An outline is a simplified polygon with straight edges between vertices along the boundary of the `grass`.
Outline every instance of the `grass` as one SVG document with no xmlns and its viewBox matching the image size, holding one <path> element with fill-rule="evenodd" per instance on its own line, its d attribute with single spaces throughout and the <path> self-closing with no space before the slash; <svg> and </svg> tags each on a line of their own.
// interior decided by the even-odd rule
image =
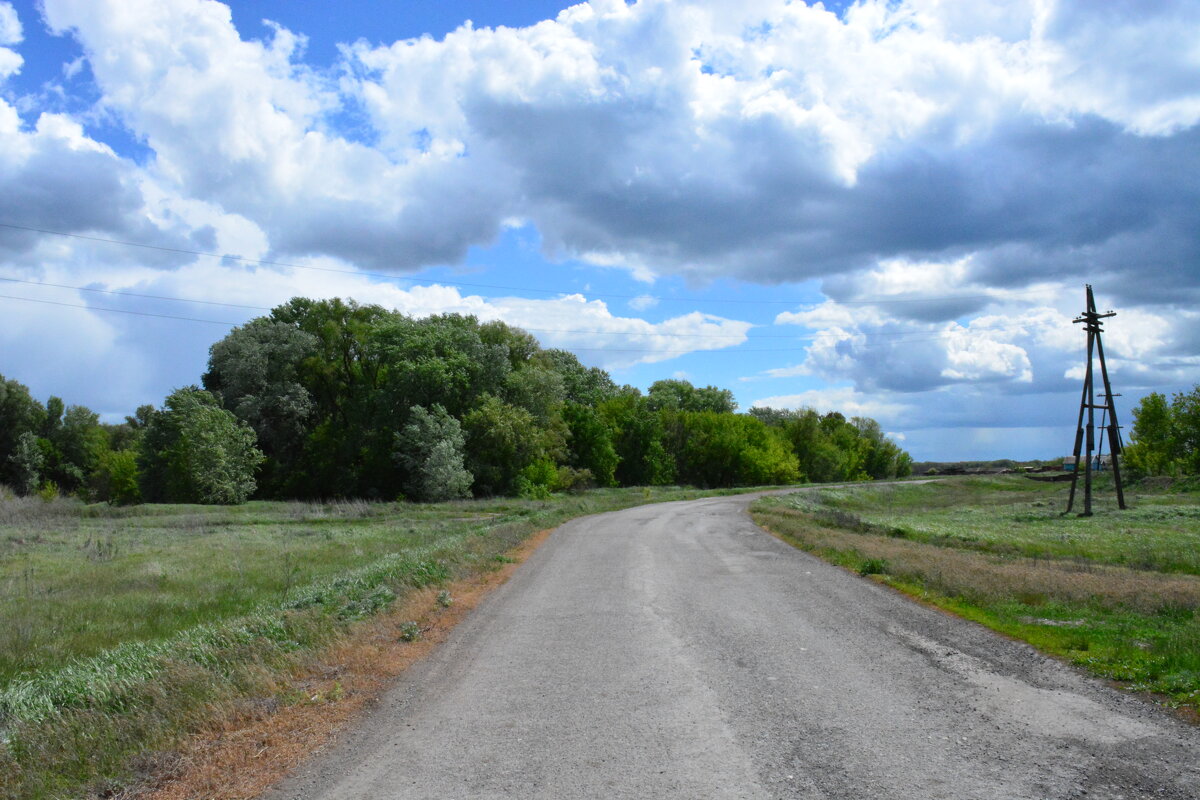
<svg viewBox="0 0 1200 800">
<path fill-rule="evenodd" d="M 800 548 L 1017 638 L 1133 689 L 1162 695 L 1169 705 L 1197 711 L 1200 699 L 1200 492 L 1127 491 L 1131 509 L 1118 511 L 1110 487 L 1098 486 L 1094 517 L 1063 516 L 1067 490 L 1063 484 L 1036 483 L 1019 475 L 820 490 L 795 496 L 759 500 L 751 509 L 758 522 Z"/>
<path fill-rule="evenodd" d="M 116 508 L 73 501 L 18 498 L 0 488 L 0 798 L 52 798 L 112 794 L 128 779 L 146 753 L 166 751 L 237 700 L 278 694 L 289 670 L 337 640 L 355 621 L 373 615 L 413 588 L 439 585 L 512 562 L 505 554 L 532 532 L 556 526 L 569 518 L 642 504 L 723 493 L 664 487 L 651 489 L 603 490 L 542 500 L 502 499 L 429 504 L 347 502 L 315 503 L 255 502 L 236 507 L 165 505 Z"/>
</svg>

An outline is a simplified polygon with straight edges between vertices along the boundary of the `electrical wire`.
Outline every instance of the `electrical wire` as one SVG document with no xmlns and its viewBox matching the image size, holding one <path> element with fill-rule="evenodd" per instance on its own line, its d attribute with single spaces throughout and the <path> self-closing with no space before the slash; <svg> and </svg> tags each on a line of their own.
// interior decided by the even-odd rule
<svg viewBox="0 0 1200 800">
<path fill-rule="evenodd" d="M 147 249 L 157 251 L 235 261 L 240 263 L 368 277 L 391 281 L 404 281 L 415 284 L 432 284 L 477 289 L 484 289 L 557 295 L 578 293 L 579 289 L 552 289 L 466 282 L 429 278 L 416 278 L 375 272 L 308 265 L 157 245 L 72 233 L 5 222 L 0 222 L 0 227 L 76 239 L 86 241 Z M 919 298 L 888 298 L 835 301 L 841 305 L 877 305 L 955 301 L 999 300 L 995 295 L 947 295 Z M 759 300 L 727 298 L 669 297 L 655 297 L 659 302 L 715 303 L 759 305 L 815 306 L 821 303 L 796 299 L 780 300 Z M 588 292 L 591 297 L 628 300 L 637 299 L 647 295 Z M 1043 290 L 1032 289 L 1007 292 L 1011 295 L 1042 294 Z"/>
<path fill-rule="evenodd" d="M 15 300 L 85 310 L 221 325 L 227 327 L 236 327 L 245 323 L 189 317 L 185 316 L 77 304 L 0 294 L 0 299 Z M 801 347 L 714 349 L 671 349 L 595 348 L 570 346 L 571 350 L 599 352 L 658 354 L 667 355 L 683 355 L 695 352 L 720 353 L 769 353 L 806 352 L 809 347 Z M 562 333 L 581 334 L 598 333 L 628 336 L 685 336 L 686 334 L 623 332 L 617 331 L 553 331 Z M 939 341 L 947 334 L 960 334 L 965 332 L 948 331 L 943 334 L 907 340 L 902 344 L 929 341 Z M 522 330 L 546 332 L 542 329 L 514 326 Z M 859 344 L 865 349 L 885 343 L 873 344 Z M 769 337 L 739 337 L 746 341 Z M 834 333 L 828 336 L 838 338 Z M 805 337 L 795 337 L 801 340 Z"/>
<path fill-rule="evenodd" d="M 833 333 L 803 334 L 768 334 L 746 337 L 742 334 L 714 334 L 596 330 L 560 329 L 537 328 L 521 326 L 523 330 L 532 332 L 577 335 L 648 336 L 680 338 L 725 339 L 783 339 L 791 341 L 817 341 L 823 339 L 842 340 L 845 336 Z M 259 306 L 140 293 L 83 286 L 78 286 L 0 276 L 0 281 L 129 297 L 220 306 L 270 312 L 271 308 Z M 857 331 L 854 336 L 891 338 L 932 335 L 936 338 L 961 334 L 967 331 L 931 330 L 906 331 Z M 986 330 L 1007 330 L 1000 326 L 971 328 L 971 332 Z M 9 296 L 5 296 L 9 299 L 22 299 Z M 923 341 L 923 338 L 910 341 Z M 86 308 L 94 308 L 90 306 L 80 306 Z"/>
</svg>

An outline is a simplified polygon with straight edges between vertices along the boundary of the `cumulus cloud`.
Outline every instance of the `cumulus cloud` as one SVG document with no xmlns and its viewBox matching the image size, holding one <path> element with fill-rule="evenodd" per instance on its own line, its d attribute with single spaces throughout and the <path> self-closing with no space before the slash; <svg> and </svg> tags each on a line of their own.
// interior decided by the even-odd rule
<svg viewBox="0 0 1200 800">
<path fill-rule="evenodd" d="M 15 10 L 9 2 L 0 2 L 0 82 L 19 72 L 23 63 L 21 56 L 9 46 L 19 44 L 23 39 L 23 30 Z"/>
<path fill-rule="evenodd" d="M 851 381 L 858 390 L 906 393 L 929 392 L 960 385 L 1011 396 L 1065 391 L 1082 381 L 1085 337 L 1080 326 L 1072 322 L 1083 306 L 1083 293 L 1075 286 L 1042 284 L 1035 294 L 997 290 L 989 296 L 971 296 L 972 314 L 928 325 L 920 314 L 912 315 L 909 300 L 881 297 L 852 306 L 831 299 L 808 309 L 778 314 L 776 323 L 808 328 L 812 340 L 801 362 L 768 370 L 761 377 L 817 376 L 826 380 Z M 1179 315 L 1195 312 L 1131 308 L 1109 320 L 1104 340 L 1110 373 L 1127 389 L 1144 389 L 1163 384 L 1180 384 L 1196 373 L 1190 324 L 1174 324 Z M 903 280 L 912 264 L 890 264 L 881 271 L 894 273 L 892 281 L 878 275 L 863 282 L 868 287 L 892 286 L 898 290 L 893 296 L 904 297 L 907 289 L 927 290 L 922 280 L 910 285 Z M 934 277 L 945 271 L 927 269 Z M 948 265 L 950 273 L 962 266 Z M 912 299 L 919 307 L 926 301 Z"/>
<path fill-rule="evenodd" d="M 170 270 L 123 259 L 97 263 L 98 252 L 87 246 L 72 248 L 69 243 L 53 252 L 43 247 L 38 268 L 8 269 L 0 279 L 0 344 L 6 353 L 5 374 L 29 384 L 39 396 L 72 394 L 63 386 L 86 384 L 89 403 L 115 419 L 144 402 L 157 400 L 170 388 L 195 382 L 211 344 L 231 328 L 295 296 L 352 298 L 420 317 L 441 313 L 470 314 L 482 320 L 499 320 L 527 329 L 546 346 L 576 351 L 584 363 L 615 369 L 667 360 L 686 354 L 736 346 L 745 341 L 751 323 L 693 312 L 654 323 L 613 313 L 605 303 L 574 294 L 545 300 L 510 297 L 486 298 L 443 285 L 405 286 L 357 274 L 344 263 L 322 258 L 302 264 L 316 269 L 283 268 L 197 257 Z"/>
<path fill-rule="evenodd" d="M 809 390 L 794 394 L 763 397 L 752 402 L 749 407 L 788 409 L 800 409 L 811 408 L 822 414 L 836 411 L 847 417 L 861 416 L 890 421 L 901 419 L 912 410 L 906 404 L 860 392 L 850 387 Z"/>
<path fill-rule="evenodd" d="M 1175 274 L 1194 292 L 1196 253 L 1197 66 L 1188 34 L 1200 20 L 1195 4 L 1168 1 L 1139 7 L 1077 2 L 1031 3 L 859 2 L 840 18 L 822 8 L 780 0 L 704 3 L 594 1 L 526 29 L 462 27 L 442 38 L 345 45 L 341 75 L 320 74 L 302 65 L 303 34 L 276 26 L 266 41 L 249 40 L 233 27 L 227 7 L 202 0 L 46 0 L 47 22 L 81 41 L 108 108 L 153 148 L 155 170 L 187 194 L 258 222 L 279 254 L 325 254 L 378 268 L 408 269 L 460 259 L 469 245 L 489 242 L 512 215 L 537 225 L 548 253 L 625 267 L 646 279 L 671 272 L 702 279 L 725 275 L 770 282 L 853 274 L 884 258 L 947 260 L 971 255 L 976 280 L 1023 285 L 1034 273 L 1010 268 L 1015 253 L 1062 277 L 1099 265 L 1128 277 Z M 366 136 L 350 136 L 332 122 L 349 107 L 366 113 Z"/>
</svg>

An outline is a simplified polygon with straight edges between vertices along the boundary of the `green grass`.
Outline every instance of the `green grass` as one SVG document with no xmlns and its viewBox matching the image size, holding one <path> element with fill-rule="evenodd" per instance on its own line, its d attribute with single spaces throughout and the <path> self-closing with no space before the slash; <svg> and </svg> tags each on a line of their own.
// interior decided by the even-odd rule
<svg viewBox="0 0 1200 800">
<path fill-rule="evenodd" d="M 727 493 L 675 488 L 600 490 L 539 500 L 502 499 L 431 504 L 346 502 L 320 503 L 256 502 L 237 507 L 165 505 L 124 508 L 14 497 L 0 486 L 0 798 L 52 798 L 109 792 L 127 782 L 141 753 L 164 750 L 241 698 L 271 696 L 290 669 L 336 639 L 349 625 L 384 608 L 413 587 L 436 585 L 511 562 L 504 554 L 531 533 L 579 516 L 642 504 Z"/>
<path fill-rule="evenodd" d="M 868 528 L 913 540 L 988 552 L 1019 554 L 1035 558 L 1072 559 L 1166 572 L 1200 575 L 1200 494 L 1134 494 L 1128 510 L 1118 511 L 1108 478 L 1096 490 L 1095 514 L 1091 519 L 1065 514 L 1067 484 L 1040 483 L 1020 477 L 1002 477 L 958 479 L 920 484 L 909 483 L 824 490 L 798 498 L 799 507 L 835 521 L 839 513 L 851 515 Z"/>
<path fill-rule="evenodd" d="M 1200 492 L 1127 491 L 1130 509 L 1119 511 L 1109 485 L 1097 485 L 1094 517 L 1063 516 L 1068 485 L 1033 482 L 1018 475 L 820 490 L 795 496 L 760 500 L 752 508 L 757 521 L 801 548 L 1017 638 L 1133 689 L 1163 695 L 1171 705 L 1200 709 Z"/>
</svg>

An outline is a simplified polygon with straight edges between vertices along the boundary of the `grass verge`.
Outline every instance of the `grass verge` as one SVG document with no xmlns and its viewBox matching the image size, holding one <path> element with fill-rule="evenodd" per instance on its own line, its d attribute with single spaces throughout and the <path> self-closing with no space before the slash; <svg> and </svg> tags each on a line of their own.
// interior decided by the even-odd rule
<svg viewBox="0 0 1200 800">
<path fill-rule="evenodd" d="M 430 505 L 351 503 L 252 503 L 242 507 L 148 506 L 126 509 L 0 497 L 0 798 L 108 797 L 168 764 L 187 739 L 248 702 L 270 705 L 285 702 L 297 670 L 403 599 L 512 564 L 511 550 L 534 531 L 551 528 L 571 518 L 640 504 L 719 494 L 675 487 L 647 490 L 605 490 L 538 501 L 470 501 Z"/>
<path fill-rule="evenodd" d="M 1121 512 L 1103 502 L 1091 519 L 1061 516 L 1066 491 L 1059 485 L 1034 483 L 1018 476 L 822 490 L 784 498 L 764 498 L 751 507 L 756 522 L 797 547 L 1037 647 L 1132 690 L 1152 693 L 1167 705 L 1195 716 L 1200 702 L 1200 517 L 1200 499 L 1195 494 L 1131 493 L 1133 509 Z"/>
</svg>

